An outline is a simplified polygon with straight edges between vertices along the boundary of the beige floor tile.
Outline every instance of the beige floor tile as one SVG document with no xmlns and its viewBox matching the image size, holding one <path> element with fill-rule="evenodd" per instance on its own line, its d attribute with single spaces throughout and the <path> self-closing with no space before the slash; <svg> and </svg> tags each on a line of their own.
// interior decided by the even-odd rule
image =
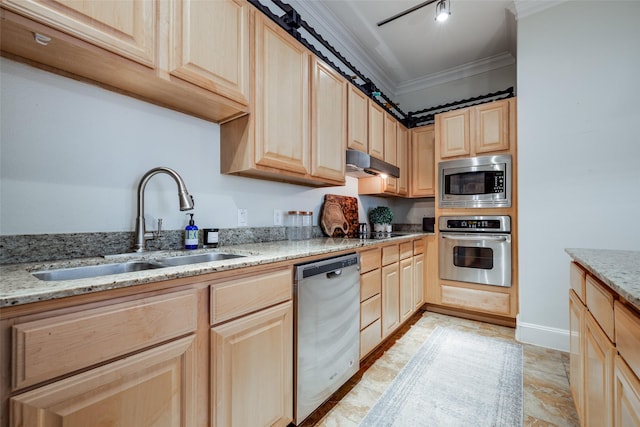
<svg viewBox="0 0 640 427">
<path fill-rule="evenodd" d="M 325 427 L 348 427 L 357 426 L 400 371 L 428 338 L 437 326 L 452 328 L 457 330 L 515 341 L 515 329 L 429 312 L 422 312 L 413 317 L 386 343 L 365 360 L 359 373 L 346 384 L 324 405 L 305 422 L 302 427 L 320 426 Z M 573 427 L 579 425 L 568 382 L 569 357 L 567 353 L 524 344 L 524 427 Z"/>
</svg>

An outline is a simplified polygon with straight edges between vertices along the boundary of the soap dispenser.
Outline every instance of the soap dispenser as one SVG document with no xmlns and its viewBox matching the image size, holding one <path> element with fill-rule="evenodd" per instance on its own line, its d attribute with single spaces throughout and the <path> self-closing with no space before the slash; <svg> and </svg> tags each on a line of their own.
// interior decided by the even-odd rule
<svg viewBox="0 0 640 427">
<path fill-rule="evenodd" d="M 184 249 L 197 249 L 199 241 L 198 236 L 198 227 L 196 226 L 193 218 L 194 214 L 186 214 L 190 216 L 189 225 L 185 227 L 185 240 Z"/>
</svg>

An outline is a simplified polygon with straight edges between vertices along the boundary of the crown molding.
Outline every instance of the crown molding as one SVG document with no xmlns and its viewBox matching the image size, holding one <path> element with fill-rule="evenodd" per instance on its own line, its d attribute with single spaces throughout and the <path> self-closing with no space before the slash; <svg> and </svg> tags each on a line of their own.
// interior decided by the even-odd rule
<svg viewBox="0 0 640 427">
<path fill-rule="evenodd" d="M 340 20 L 332 11 L 327 8 L 322 6 L 320 1 L 292 0 L 288 2 L 300 13 L 302 18 L 308 23 L 320 34 L 344 57 L 352 63 L 355 67 L 372 81 L 375 85 L 386 93 L 392 95 L 397 84 L 385 71 L 372 60 L 366 50 L 349 29 L 339 24 Z"/>
<path fill-rule="evenodd" d="M 418 78 L 402 82 L 396 86 L 395 95 L 401 95 L 424 89 L 479 74 L 515 64 L 515 59 L 512 54 L 508 52 L 507 52 L 464 64 L 445 70 Z"/>
<path fill-rule="evenodd" d="M 542 11 L 558 5 L 569 0 L 514 0 L 514 10 L 512 10 L 515 16 L 516 20 L 538 13 Z"/>
</svg>

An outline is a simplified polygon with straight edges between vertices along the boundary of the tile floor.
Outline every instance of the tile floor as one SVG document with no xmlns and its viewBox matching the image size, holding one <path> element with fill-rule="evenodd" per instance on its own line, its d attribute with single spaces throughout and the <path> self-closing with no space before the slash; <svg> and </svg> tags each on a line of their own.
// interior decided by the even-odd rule
<svg viewBox="0 0 640 427">
<path fill-rule="evenodd" d="M 366 359 L 361 370 L 303 423 L 300 427 L 356 427 L 402 368 L 429 336 L 435 327 L 439 325 L 489 336 L 495 336 L 514 340 L 515 329 L 428 312 L 421 311 L 411 319 L 385 344 Z M 524 427 L 580 426 L 569 388 L 568 376 L 569 366 L 569 357 L 567 353 L 524 344 Z"/>
</svg>

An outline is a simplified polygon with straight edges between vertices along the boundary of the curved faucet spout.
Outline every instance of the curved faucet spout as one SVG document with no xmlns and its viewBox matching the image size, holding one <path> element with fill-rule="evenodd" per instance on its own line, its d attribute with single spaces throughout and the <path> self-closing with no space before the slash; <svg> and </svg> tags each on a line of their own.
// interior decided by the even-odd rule
<svg viewBox="0 0 640 427">
<path fill-rule="evenodd" d="M 164 173 L 172 177 L 178 186 L 179 203 L 181 211 L 190 210 L 194 208 L 194 202 L 193 197 L 189 194 L 183 179 L 177 172 L 172 169 L 165 167 L 157 167 L 150 170 L 143 175 L 138 186 L 137 195 L 137 210 L 134 251 L 139 252 L 143 252 L 146 248 L 146 241 L 157 237 L 154 233 L 146 231 L 144 215 L 144 192 L 147 184 L 151 177 L 159 173 Z"/>
</svg>

